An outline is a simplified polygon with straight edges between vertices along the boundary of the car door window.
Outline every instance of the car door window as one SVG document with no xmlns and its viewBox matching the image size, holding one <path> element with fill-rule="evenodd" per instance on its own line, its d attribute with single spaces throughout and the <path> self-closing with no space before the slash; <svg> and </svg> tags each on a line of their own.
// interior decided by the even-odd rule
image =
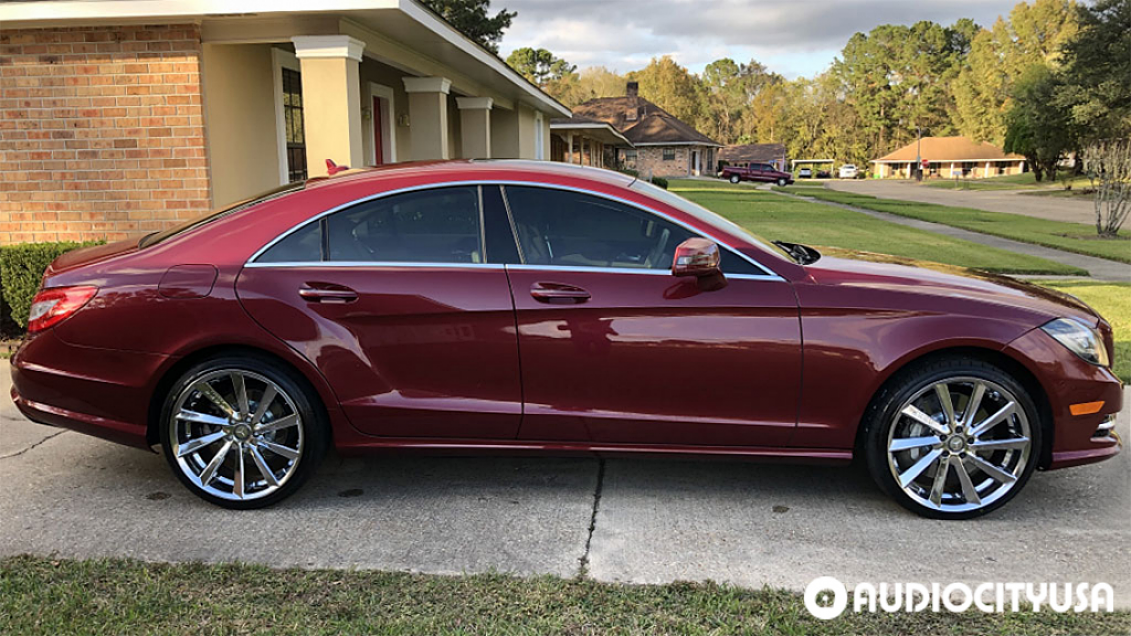
<svg viewBox="0 0 1131 636">
<path fill-rule="evenodd" d="M 308 224 L 291 233 L 276 243 L 255 260 L 261 263 L 304 263 L 317 262 L 323 260 L 323 254 L 322 227 L 320 222 L 316 221 Z"/>
<path fill-rule="evenodd" d="M 482 263 L 484 254 L 478 186 L 461 186 L 411 192 L 372 200 L 333 214 L 326 218 L 327 256 L 330 261 L 420 263 Z"/>
<path fill-rule="evenodd" d="M 640 209 L 599 197 L 574 191 L 521 186 L 507 186 L 506 193 L 525 263 L 536 265 L 586 267 L 609 267 L 639 269 L 669 269 L 676 246 L 694 235 L 691 231 Z"/>
</svg>

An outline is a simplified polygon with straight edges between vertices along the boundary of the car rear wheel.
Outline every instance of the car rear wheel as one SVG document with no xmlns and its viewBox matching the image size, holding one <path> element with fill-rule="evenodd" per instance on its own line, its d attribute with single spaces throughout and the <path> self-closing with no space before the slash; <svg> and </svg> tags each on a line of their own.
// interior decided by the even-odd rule
<svg viewBox="0 0 1131 636">
<path fill-rule="evenodd" d="M 312 473 L 328 446 L 328 427 L 320 410 L 315 408 L 317 398 L 292 371 L 273 361 L 253 356 L 231 356 L 214 358 L 198 364 L 181 376 L 168 392 L 162 413 L 160 435 L 166 459 L 181 482 L 196 495 L 219 506 L 236 509 L 249 509 L 269 506 L 293 494 Z"/>
<path fill-rule="evenodd" d="M 869 411 L 866 439 L 866 455 L 870 472 L 880 487 L 903 506 L 925 517 L 941 519 L 966 519 L 989 513 L 1011 500 L 1024 486 L 1035 467 L 1041 446 L 1041 425 L 1033 400 L 1024 387 L 1005 371 L 972 357 L 938 360 L 912 369 L 879 395 Z"/>
<path fill-rule="evenodd" d="M 731 175 L 729 179 L 732 184 L 738 184 L 741 180 L 739 176 L 737 175 Z"/>
</svg>

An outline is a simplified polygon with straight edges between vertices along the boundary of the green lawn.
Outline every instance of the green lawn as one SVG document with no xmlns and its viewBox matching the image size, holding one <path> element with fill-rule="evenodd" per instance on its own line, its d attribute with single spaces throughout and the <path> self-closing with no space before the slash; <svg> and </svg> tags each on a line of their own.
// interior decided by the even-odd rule
<svg viewBox="0 0 1131 636">
<path fill-rule="evenodd" d="M 945 189 L 976 190 L 1007 190 L 1052 188 L 1053 189 L 1063 189 L 1067 184 L 1071 184 L 1073 189 L 1081 189 L 1090 187 L 1090 180 L 1085 176 L 1066 178 L 1062 176 L 1054 181 L 1047 179 L 1039 183 L 1035 181 L 1035 173 L 1028 172 L 1015 175 L 1007 175 L 982 179 L 947 179 L 931 180 L 924 183 L 926 187 Z"/>
<path fill-rule="evenodd" d="M 628 585 L 549 577 L 523 578 L 501 575 L 444 576 L 366 571 L 276 570 L 251 565 L 151 564 L 128 560 L 78 561 L 19 557 L 0 560 L 0 633 L 16 635 L 159 634 L 166 636 L 222 634 L 534 634 L 713 634 L 822 635 L 847 634 L 1127 634 L 1131 629 L 1131 614 L 1002 613 L 851 613 L 827 622 L 810 617 L 799 594 L 771 589 L 749 590 L 713 584 Z"/>
<path fill-rule="evenodd" d="M 670 189 L 724 216 L 769 240 L 782 240 L 820 246 L 879 253 L 989 270 L 1004 273 L 1037 274 L 1049 273 L 1086 275 L 1086 271 L 1043 259 L 980 245 L 970 242 L 895 224 L 852 211 L 736 186 L 723 182 L 714 183 L 690 180 L 672 180 Z M 814 196 L 832 191 L 805 187 L 803 194 Z"/>
<path fill-rule="evenodd" d="M 1042 284 L 1078 297 L 1098 311 L 1113 326 L 1115 339 L 1114 372 L 1125 382 L 1131 383 L 1131 284 L 1094 281 L 1041 281 Z"/>
<path fill-rule="evenodd" d="M 968 208 L 879 198 L 847 192 L 828 190 L 814 190 L 801 193 L 815 198 L 952 226 L 986 234 L 1131 264 L 1131 228 L 1124 228 L 1117 239 L 1101 239 L 1096 235 L 1094 227 L 1089 225 L 1034 218 L 1022 215 L 985 211 Z"/>
</svg>

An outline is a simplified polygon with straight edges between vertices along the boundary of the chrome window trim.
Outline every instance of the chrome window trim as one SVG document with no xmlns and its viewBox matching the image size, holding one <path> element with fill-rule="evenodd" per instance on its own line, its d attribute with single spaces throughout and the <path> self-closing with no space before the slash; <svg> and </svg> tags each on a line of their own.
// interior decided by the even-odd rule
<svg viewBox="0 0 1131 636">
<path fill-rule="evenodd" d="M 323 268 L 377 268 L 381 269 L 396 268 L 433 268 L 456 269 L 490 269 L 501 270 L 506 266 L 502 264 L 440 262 L 412 262 L 390 261 L 290 261 L 288 262 L 273 262 L 267 263 L 249 262 L 244 265 L 248 268 L 293 268 L 300 267 Z"/>
<path fill-rule="evenodd" d="M 728 251 L 763 271 L 766 275 L 730 275 L 747 278 L 786 280 L 766 266 L 747 256 L 729 244 L 708 233 L 703 232 L 683 222 L 653 208 L 612 195 L 577 187 L 522 180 L 476 179 L 471 180 L 424 184 L 377 193 L 348 202 L 324 211 L 302 221 L 282 233 L 255 252 L 245 263 L 245 267 L 261 267 L 298 266 L 291 263 L 257 263 L 256 259 L 276 244 L 307 224 L 318 221 L 332 214 L 367 202 L 410 192 L 450 187 L 496 185 L 503 186 L 504 199 L 510 212 L 505 190 L 506 186 L 526 186 L 575 192 L 612 201 L 653 214 L 685 229 L 698 236 L 710 239 Z M 420 266 L 420 264 L 397 263 L 377 265 L 382 262 L 319 261 L 320 266 L 343 266 L 353 267 L 364 266 L 371 267 Z M 424 266 L 443 267 L 489 266 L 495 264 L 431 263 Z M 618 272 L 637 271 L 632 268 L 606 268 Z M 586 271 L 594 271 L 599 268 L 577 268 Z M 666 274 L 668 270 L 654 270 Z"/>
</svg>

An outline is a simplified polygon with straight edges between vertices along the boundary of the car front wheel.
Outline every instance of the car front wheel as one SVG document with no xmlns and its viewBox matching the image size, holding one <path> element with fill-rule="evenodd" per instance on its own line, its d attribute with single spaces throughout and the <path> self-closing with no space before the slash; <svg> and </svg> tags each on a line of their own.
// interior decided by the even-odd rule
<svg viewBox="0 0 1131 636">
<path fill-rule="evenodd" d="M 787 184 L 787 180 L 784 178 L 779 178 L 777 181 L 777 185 L 781 187 L 785 187 Z"/>
<path fill-rule="evenodd" d="M 926 517 L 941 519 L 967 519 L 988 513 L 1007 503 L 1024 487 L 1038 461 L 1042 430 L 1033 399 L 1019 382 L 1000 368 L 973 358 L 944 359 L 914 368 L 877 396 L 867 417 L 866 454 L 870 472 L 880 487 L 906 508 Z"/>
<path fill-rule="evenodd" d="M 320 410 L 315 408 L 316 397 L 292 371 L 273 361 L 252 356 L 232 356 L 209 359 L 191 368 L 174 383 L 167 395 L 162 413 L 160 435 L 166 459 L 181 482 L 196 495 L 219 506 L 236 509 L 262 508 L 277 502 L 294 493 L 311 474 L 328 447 L 328 427 Z"/>
<path fill-rule="evenodd" d="M 737 175 L 731 175 L 729 179 L 729 181 L 733 184 L 738 184 L 741 180 L 739 176 Z"/>
</svg>

